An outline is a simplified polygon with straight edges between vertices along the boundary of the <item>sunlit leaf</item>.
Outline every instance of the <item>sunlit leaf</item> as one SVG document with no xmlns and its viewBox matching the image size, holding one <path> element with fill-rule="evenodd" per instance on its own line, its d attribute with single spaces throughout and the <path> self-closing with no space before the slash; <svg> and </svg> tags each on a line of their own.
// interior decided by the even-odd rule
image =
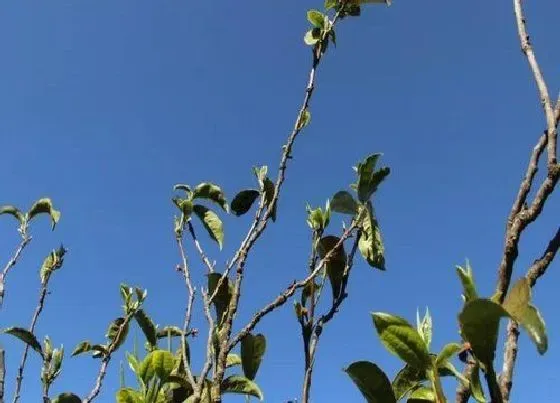
<svg viewBox="0 0 560 403">
<path fill-rule="evenodd" d="M 43 356 L 43 353 L 41 345 L 33 333 L 26 329 L 21 327 L 9 327 L 2 332 L 13 336 L 17 338 L 26 344 L 42 356 Z"/>
<path fill-rule="evenodd" d="M 156 327 L 152 320 L 146 313 L 143 309 L 138 309 L 134 316 L 137 322 L 145 336 L 148 342 L 152 346 L 157 346 L 157 336 Z"/>
<path fill-rule="evenodd" d="M 142 362 L 137 373 L 146 385 L 156 375 L 161 382 L 165 382 L 171 374 L 176 364 L 174 355 L 170 352 L 165 350 L 156 350 L 149 353 Z"/>
<path fill-rule="evenodd" d="M 391 352 L 396 355 L 411 366 L 420 369 L 427 369 L 431 364 L 431 359 L 427 347 L 415 328 L 414 328 L 403 318 L 385 313 L 377 312 L 372 314 L 374 325 L 381 340 L 385 347 Z"/>
<path fill-rule="evenodd" d="M 42 198 L 35 202 L 30 209 L 27 214 L 27 220 L 30 221 L 35 217 L 40 214 L 47 214 L 50 216 L 52 224 L 52 230 L 54 230 L 57 223 L 59 222 L 61 215 L 60 211 L 54 209 L 52 202 L 50 198 Z"/>
<path fill-rule="evenodd" d="M 460 266 L 456 266 L 456 270 L 459 277 L 461 281 L 463 288 L 463 298 L 465 302 L 471 301 L 472 300 L 478 298 L 478 294 L 477 294 L 473 276 L 472 269 L 468 260 L 467 260 L 466 264 L 464 268 Z"/>
<path fill-rule="evenodd" d="M 237 354 L 231 353 L 227 355 L 226 364 L 226 366 L 227 368 L 239 365 L 241 365 L 242 361 L 240 356 Z"/>
<path fill-rule="evenodd" d="M 210 237 L 218 243 L 220 249 L 222 248 L 224 239 L 223 224 L 218 215 L 211 210 L 204 206 L 197 204 L 193 206 L 193 210 L 202 222 Z"/>
<path fill-rule="evenodd" d="M 324 27 L 325 23 L 325 15 L 323 15 L 320 11 L 312 9 L 307 12 L 307 18 L 310 23 L 316 27 L 320 28 Z"/>
<path fill-rule="evenodd" d="M 25 215 L 18 209 L 15 206 L 11 205 L 3 205 L 1 206 L 0 207 L 0 215 L 4 214 L 8 214 L 13 216 L 13 217 L 17 219 L 20 224 L 23 224 L 25 220 Z"/>
<path fill-rule="evenodd" d="M 219 205 L 225 212 L 229 212 L 228 204 L 224 193 L 220 187 L 212 183 L 202 183 L 193 188 L 192 199 L 207 199 L 212 201 Z"/>
<path fill-rule="evenodd" d="M 438 366 L 443 365 L 443 364 L 461 351 L 462 347 L 460 344 L 456 343 L 450 343 L 446 344 L 438 355 L 436 361 L 436 366 Z"/>
<path fill-rule="evenodd" d="M 222 393 L 232 393 L 255 397 L 262 401 L 264 397 L 262 392 L 258 386 L 255 382 L 242 376 L 238 375 L 233 375 L 223 380 L 220 388 Z"/>
<path fill-rule="evenodd" d="M 360 237 L 358 246 L 361 254 L 370 266 L 382 270 L 386 270 L 385 264 L 384 247 L 378 223 L 374 215 L 372 205 L 369 200 L 366 205 L 367 211 L 362 226 L 362 231 Z"/>
<path fill-rule="evenodd" d="M 118 391 L 116 395 L 116 403 L 145 403 L 143 398 L 142 393 L 131 388 L 123 388 Z"/>
</svg>

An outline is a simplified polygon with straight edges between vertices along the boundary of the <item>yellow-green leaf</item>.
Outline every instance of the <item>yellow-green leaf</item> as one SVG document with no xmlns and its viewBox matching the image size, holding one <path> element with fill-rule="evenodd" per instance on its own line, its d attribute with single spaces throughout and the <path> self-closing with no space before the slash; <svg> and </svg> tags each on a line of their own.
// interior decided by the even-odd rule
<svg viewBox="0 0 560 403">
<path fill-rule="evenodd" d="M 30 209 L 27 214 L 27 220 L 30 221 L 36 216 L 40 214 L 49 214 L 52 224 L 52 230 L 54 230 L 57 223 L 59 222 L 61 215 L 60 211 L 54 209 L 52 202 L 50 198 L 42 198 L 34 203 Z"/>
<path fill-rule="evenodd" d="M 221 388 L 220 388 L 222 393 L 232 393 L 255 397 L 262 401 L 264 397 L 262 392 L 258 386 L 255 382 L 240 375 L 232 375 L 222 381 Z"/>
<path fill-rule="evenodd" d="M 224 235 L 223 228 L 223 224 L 218 215 L 211 210 L 206 207 L 202 205 L 197 204 L 193 206 L 193 210 L 202 222 L 210 237 L 218 243 L 220 250 L 223 246 Z"/>
</svg>

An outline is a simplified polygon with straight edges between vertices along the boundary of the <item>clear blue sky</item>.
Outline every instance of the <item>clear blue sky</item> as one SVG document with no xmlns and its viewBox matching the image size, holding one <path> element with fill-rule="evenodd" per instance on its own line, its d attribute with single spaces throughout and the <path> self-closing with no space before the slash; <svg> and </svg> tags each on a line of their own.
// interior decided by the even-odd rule
<svg viewBox="0 0 560 403">
<path fill-rule="evenodd" d="M 172 234 L 172 185 L 179 182 L 194 184 L 209 179 L 221 184 L 230 198 L 241 188 L 254 185 L 251 166 L 264 163 L 274 169 L 301 100 L 309 66 L 309 50 L 303 43 L 306 8 L 322 6 L 322 0 L 298 2 L 226 1 L 19 1 L 4 2 L 0 16 L 0 204 L 11 203 L 27 208 L 34 199 L 49 195 L 63 214 L 59 228 L 51 234 L 47 220 L 33 224 L 34 241 L 10 277 L 0 325 L 28 325 L 37 299 L 39 265 L 47 252 L 62 241 L 70 250 L 63 270 L 57 273 L 36 333 L 65 345 L 68 354 L 80 340 L 102 341 L 108 322 L 120 313 L 118 286 L 121 281 L 149 288 L 148 311 L 160 325 L 181 324 L 186 293 L 181 278 L 173 269 L 179 261 Z M 544 126 L 534 85 L 518 44 L 510 1 L 396 1 L 392 7 L 365 7 L 362 18 L 345 21 L 338 29 L 338 49 L 331 49 L 320 69 L 312 106 L 313 122 L 297 142 L 278 211 L 279 221 L 270 227 L 248 263 L 244 301 L 236 324 L 244 323 L 253 312 L 306 270 L 309 232 L 305 223 L 305 203 L 319 204 L 354 179 L 351 167 L 366 154 L 380 151 L 393 172 L 378 194 L 376 205 L 387 248 L 387 272 L 374 271 L 359 261 L 349 284 L 350 297 L 335 320 L 325 329 L 319 349 L 313 392 L 314 402 L 362 402 L 360 394 L 341 369 L 355 360 L 368 359 L 382 365 L 392 377 L 401 364 L 384 350 L 374 333 L 369 311 L 388 311 L 414 320 L 416 309 L 429 306 L 435 321 L 434 350 L 458 338 L 456 315 L 461 306 L 460 287 L 453 267 L 470 258 L 481 293 L 492 294 L 502 247 L 505 221 L 531 149 Z M 522 334 L 513 402 L 552 402 L 558 379 L 560 321 L 554 308 L 560 276 L 560 265 L 556 261 L 533 295 L 548 324 L 550 349 L 543 358 Z M 268 402 L 282 402 L 300 395 L 302 360 L 299 329 L 290 304 L 257 328 L 268 337 L 268 353 L 257 378 Z M 553 97 L 560 86 L 560 55 L 557 51 L 558 0 L 541 0 L 527 5 L 529 27 Z M 524 234 L 514 277 L 521 276 L 557 228 L 560 211 L 559 194 L 554 194 L 541 219 Z M 71 390 L 83 396 L 92 388 L 98 363 L 88 357 L 68 358 L 52 393 Z M 232 255 L 250 218 L 226 217 L 226 247 L 221 255 L 200 230 L 201 237 L 219 265 Z M 0 224 L 1 260 L 6 262 L 19 240 L 13 220 L 2 217 Z M 28 365 L 22 403 L 39 401 L 38 358 L 33 354 Z M 21 346 L 3 335 L 0 340 L 8 350 L 7 397 L 11 399 Z M 118 383 L 118 359 L 112 364 L 100 402 L 112 402 Z M 204 270 L 194 255 L 192 261 L 199 280 Z M 331 230 L 338 232 L 342 218 L 334 217 Z M 191 349 L 201 351 L 203 338 L 194 342 Z M 205 325 L 197 309 L 196 326 Z"/>
</svg>

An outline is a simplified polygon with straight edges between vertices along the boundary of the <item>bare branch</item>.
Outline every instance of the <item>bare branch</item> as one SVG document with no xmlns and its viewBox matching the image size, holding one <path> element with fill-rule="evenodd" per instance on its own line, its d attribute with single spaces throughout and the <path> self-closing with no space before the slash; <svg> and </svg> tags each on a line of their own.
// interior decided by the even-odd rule
<svg viewBox="0 0 560 403">
<path fill-rule="evenodd" d="M 213 357 L 215 358 L 213 343 L 213 338 L 216 327 L 215 323 L 212 317 L 210 310 L 210 302 L 208 294 L 203 289 L 202 292 L 204 313 L 209 324 L 207 343 L 207 349 L 205 362 L 198 383 L 194 384 L 194 390 L 193 394 L 195 403 L 199 399 L 200 399 L 204 386 L 207 377 L 209 372 L 212 367 Z"/>
<path fill-rule="evenodd" d="M 182 262 L 181 268 L 185 280 L 185 284 L 188 291 L 188 296 L 183 327 L 183 334 L 181 338 L 182 359 L 186 374 L 191 385 L 196 385 L 191 371 L 187 356 L 186 345 L 186 335 L 188 334 L 192 315 L 192 309 L 194 302 L 195 294 L 195 290 L 193 286 L 188 265 L 187 258 L 183 245 L 182 231 L 181 236 L 177 236 L 176 239 L 180 253 Z"/>
<path fill-rule="evenodd" d="M 544 275 L 548 267 L 553 260 L 560 247 L 560 226 L 555 235 L 551 240 L 542 256 L 533 263 L 527 274 L 527 277 L 531 286 L 534 286 L 539 278 Z"/>
<path fill-rule="evenodd" d="M 24 350 L 17 374 L 15 390 L 14 394 L 13 403 L 17 403 L 20 398 L 20 394 L 23 378 L 23 374 L 29 350 L 29 346 L 30 345 L 26 344 Z M 34 312 L 32 319 L 31 324 L 28 330 L 33 333 L 38 319 L 43 309 L 46 296 L 48 292 L 48 278 L 41 286 L 40 295 L 39 300 Z"/>
<path fill-rule="evenodd" d="M 214 270 L 214 264 L 212 264 L 203 250 L 197 237 L 192 224 L 189 220 L 188 225 L 189 231 L 193 240 L 193 242 L 203 262 L 206 266 L 209 272 L 212 273 Z"/>
<path fill-rule="evenodd" d="M 23 237 L 21 241 L 12 258 L 8 262 L 0 274 L 0 309 L 2 305 L 5 292 L 5 284 L 6 278 L 9 272 L 16 264 L 24 249 L 28 245 L 32 238 L 25 233 L 21 236 Z"/>
</svg>

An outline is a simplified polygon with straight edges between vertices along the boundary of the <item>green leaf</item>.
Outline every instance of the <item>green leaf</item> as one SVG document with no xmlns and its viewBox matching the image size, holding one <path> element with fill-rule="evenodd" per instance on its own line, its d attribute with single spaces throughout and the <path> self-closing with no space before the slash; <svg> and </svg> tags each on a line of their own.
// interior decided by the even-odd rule
<svg viewBox="0 0 560 403">
<path fill-rule="evenodd" d="M 262 401 L 264 397 L 259 387 L 255 382 L 240 375 L 233 375 L 223 380 L 220 388 L 222 393 L 229 393 L 242 394 L 248 396 L 252 396 L 257 398 Z"/>
<path fill-rule="evenodd" d="M 221 322 L 223 318 L 224 314 L 228 309 L 232 293 L 232 287 L 229 283 L 227 276 L 220 286 L 213 301 L 215 308 L 217 317 L 219 322 Z M 217 287 L 222 274 L 216 272 L 214 273 L 208 273 L 208 289 L 209 295 L 213 295 Z"/>
<path fill-rule="evenodd" d="M 227 368 L 239 365 L 241 365 L 242 361 L 240 356 L 237 354 L 231 353 L 227 355 L 226 366 Z"/>
<path fill-rule="evenodd" d="M 266 202 L 267 207 L 270 208 L 270 205 L 272 201 L 274 195 L 275 187 L 274 183 L 267 177 L 264 180 L 265 204 Z M 277 221 L 276 220 L 276 215 L 277 205 L 275 202 L 275 204 L 272 211 L 270 216 L 273 222 Z"/>
<path fill-rule="evenodd" d="M 106 336 L 113 345 L 113 351 L 117 350 L 124 342 L 128 333 L 129 328 L 129 324 L 123 317 L 119 317 L 110 324 L 106 334 Z"/>
<path fill-rule="evenodd" d="M 154 350 L 145 357 L 139 368 L 138 374 L 145 384 L 148 384 L 156 375 L 161 382 L 166 382 L 171 373 L 175 367 L 175 357 L 171 352 L 164 350 Z"/>
<path fill-rule="evenodd" d="M 415 368 L 424 370 L 431 365 L 431 359 L 426 346 L 423 340 L 416 330 L 403 318 L 385 313 L 377 312 L 372 314 L 374 325 L 381 340 L 385 347 L 392 353 L 396 355 L 411 366 Z"/>
<path fill-rule="evenodd" d="M 462 295 L 465 302 L 471 301 L 472 300 L 478 298 L 478 294 L 477 294 L 473 276 L 472 269 L 468 260 L 467 260 L 464 268 L 460 266 L 456 266 L 456 270 L 459 277 L 461 281 L 463 288 L 463 293 Z"/>
<path fill-rule="evenodd" d="M 325 15 L 324 15 L 319 11 L 314 9 L 307 11 L 307 18 L 310 23 L 316 27 L 321 28 L 323 28 L 325 24 Z"/>
<path fill-rule="evenodd" d="M 193 209 L 193 204 L 191 200 L 189 199 L 184 199 L 176 197 L 175 197 L 171 199 L 181 212 L 182 212 L 184 220 L 188 220 L 190 217 L 192 213 Z"/>
<path fill-rule="evenodd" d="M 336 251 L 334 251 L 326 265 L 326 269 L 332 289 L 332 295 L 335 300 L 340 297 L 342 290 L 342 286 L 345 268 L 346 268 L 347 259 L 343 243 Z M 331 252 L 341 239 L 335 236 L 325 236 L 319 241 L 317 250 L 320 258 L 324 259 L 329 252 Z"/>
<path fill-rule="evenodd" d="M 438 367 L 445 364 L 448 361 L 460 351 L 461 351 L 462 347 L 460 344 L 456 343 L 449 343 L 447 344 L 446 344 L 438 355 L 436 361 L 436 366 Z"/>
<path fill-rule="evenodd" d="M 9 334 L 17 338 L 26 344 L 42 356 L 43 354 L 42 348 L 39 342 L 33 333 L 26 329 L 21 327 L 9 327 L 2 332 L 8 334 Z"/>
<path fill-rule="evenodd" d="M 386 375 L 377 365 L 367 361 L 359 361 L 353 363 L 344 370 L 356 385 L 368 403 L 396 403 L 396 399 L 392 389 L 390 381 Z"/>
<path fill-rule="evenodd" d="M 173 186 L 174 191 L 178 191 L 181 190 L 185 192 L 187 196 L 189 199 L 192 193 L 191 187 L 185 184 L 177 184 Z"/>
<path fill-rule="evenodd" d="M 548 340 L 544 321 L 540 313 L 537 308 L 530 304 L 531 298 L 531 288 L 528 280 L 523 276 L 511 289 L 504 301 L 503 306 L 506 311 L 525 329 L 536 346 L 538 351 L 542 355 L 547 351 L 548 345 Z"/>
<path fill-rule="evenodd" d="M 339 0 L 325 0 L 325 2 L 324 6 L 326 10 L 328 10 L 337 6 Z"/>
<path fill-rule="evenodd" d="M 386 270 L 385 264 L 384 247 L 378 223 L 374 215 L 372 205 L 369 200 L 366 205 L 367 210 L 367 214 L 364 220 L 363 219 L 362 229 L 358 245 L 361 254 L 371 267 L 381 270 Z"/>
<path fill-rule="evenodd" d="M 83 353 L 90 352 L 92 349 L 91 343 L 88 341 L 84 341 L 82 342 L 81 342 L 76 346 L 71 355 L 71 356 L 75 356 Z"/>
<path fill-rule="evenodd" d="M 318 28 L 314 28 L 307 31 L 304 37 L 304 41 L 307 45 L 312 46 L 316 45 L 319 41 L 321 38 L 320 34 L 321 30 Z"/>
<path fill-rule="evenodd" d="M 417 403 L 424 402 L 435 402 L 435 395 L 432 389 L 426 388 L 427 387 L 422 387 L 413 391 L 410 396 L 408 400 L 409 403 L 414 402 L 419 402 Z"/>
<path fill-rule="evenodd" d="M 67 392 L 59 394 L 54 400 L 53 398 L 52 403 L 81 403 L 82 401 L 76 394 L 68 392 Z"/>
<path fill-rule="evenodd" d="M 144 401 L 142 393 L 131 388 L 123 388 L 118 391 L 116 395 L 116 403 L 143 403 Z"/>
<path fill-rule="evenodd" d="M 193 210 L 202 222 L 210 237 L 218 243 L 220 250 L 223 246 L 224 235 L 223 228 L 223 224 L 218 215 L 211 210 L 204 206 L 197 204 L 193 206 Z"/>
<path fill-rule="evenodd" d="M 42 198 L 35 202 L 30 209 L 27 214 L 27 220 L 30 221 L 35 217 L 40 214 L 49 214 L 52 224 L 52 230 L 54 230 L 56 225 L 60 219 L 61 215 L 60 211 L 54 209 L 52 202 L 50 198 Z"/>
<path fill-rule="evenodd" d="M 160 339 L 165 338 L 169 336 L 174 337 L 179 337 L 183 335 L 183 333 L 182 329 L 176 326 L 166 326 L 156 331 L 156 335 L 157 339 Z"/>
<path fill-rule="evenodd" d="M 25 222 L 25 215 L 18 209 L 15 206 L 11 205 L 3 205 L 1 206 L 0 207 L 0 215 L 5 214 L 9 214 L 11 215 L 18 220 L 21 225 Z"/>
<path fill-rule="evenodd" d="M 417 330 L 420 335 L 426 344 L 427 349 L 429 350 L 432 338 L 432 319 L 427 308 L 426 307 L 426 312 L 421 322 L 419 319 L 419 314 L 417 310 Z"/>
<path fill-rule="evenodd" d="M 486 402 L 482 385 L 480 379 L 479 365 L 476 363 L 471 373 L 470 382 L 470 387 L 471 393 L 473 397 L 477 402 L 482 403 Z"/>
<path fill-rule="evenodd" d="M 235 196 L 231 204 L 231 209 L 236 216 L 240 216 L 248 212 L 253 204 L 259 196 L 260 192 L 254 189 L 247 189 L 240 192 Z"/>
<path fill-rule="evenodd" d="M 262 334 L 255 335 L 248 333 L 241 341 L 241 359 L 243 371 L 246 377 L 251 380 L 255 379 L 258 370 L 263 356 L 266 350 L 266 337 Z"/>
<path fill-rule="evenodd" d="M 151 318 L 147 315 L 143 309 L 138 309 L 134 316 L 138 324 L 142 330 L 148 342 L 152 346 L 157 346 L 157 334 L 156 327 Z"/>
<path fill-rule="evenodd" d="M 390 174 L 390 170 L 387 166 L 375 171 L 375 168 L 378 160 L 381 154 L 377 153 L 369 156 L 364 160 L 358 164 L 357 169 L 358 176 L 357 189 L 359 202 L 360 201 L 364 203 L 369 200 L 372 194 L 376 191 L 379 184 Z"/>
<path fill-rule="evenodd" d="M 62 244 L 58 249 L 52 251 L 44 260 L 40 270 L 40 276 L 42 284 L 46 284 L 47 280 L 49 279 L 51 274 L 56 270 L 62 267 L 64 261 L 64 257 L 67 251 Z"/>
<path fill-rule="evenodd" d="M 393 391 L 397 401 L 401 400 L 404 397 L 412 390 L 418 386 L 426 377 L 425 371 L 419 370 L 408 365 L 404 365 L 406 366 L 400 370 L 393 381 L 392 384 Z"/>
<path fill-rule="evenodd" d="M 192 199 L 207 199 L 212 201 L 219 205 L 225 212 L 229 212 L 228 204 L 224 193 L 219 186 L 212 183 L 201 183 L 194 188 L 192 196 Z"/>
<path fill-rule="evenodd" d="M 459 320 L 462 334 L 466 341 L 468 341 L 475 356 L 487 367 L 491 366 L 494 359 L 500 319 L 509 315 L 502 306 L 488 299 L 474 299 L 466 303 L 462 311 L 459 315 Z"/>
<path fill-rule="evenodd" d="M 331 209 L 336 212 L 344 214 L 354 215 L 358 212 L 359 206 L 350 193 L 346 191 L 338 191 L 333 197 L 331 203 Z"/>
<path fill-rule="evenodd" d="M 265 166 L 257 167 L 253 167 L 253 171 L 255 175 L 260 186 L 261 190 L 264 190 L 264 182 L 268 172 L 268 168 L 265 164 Z"/>
</svg>

